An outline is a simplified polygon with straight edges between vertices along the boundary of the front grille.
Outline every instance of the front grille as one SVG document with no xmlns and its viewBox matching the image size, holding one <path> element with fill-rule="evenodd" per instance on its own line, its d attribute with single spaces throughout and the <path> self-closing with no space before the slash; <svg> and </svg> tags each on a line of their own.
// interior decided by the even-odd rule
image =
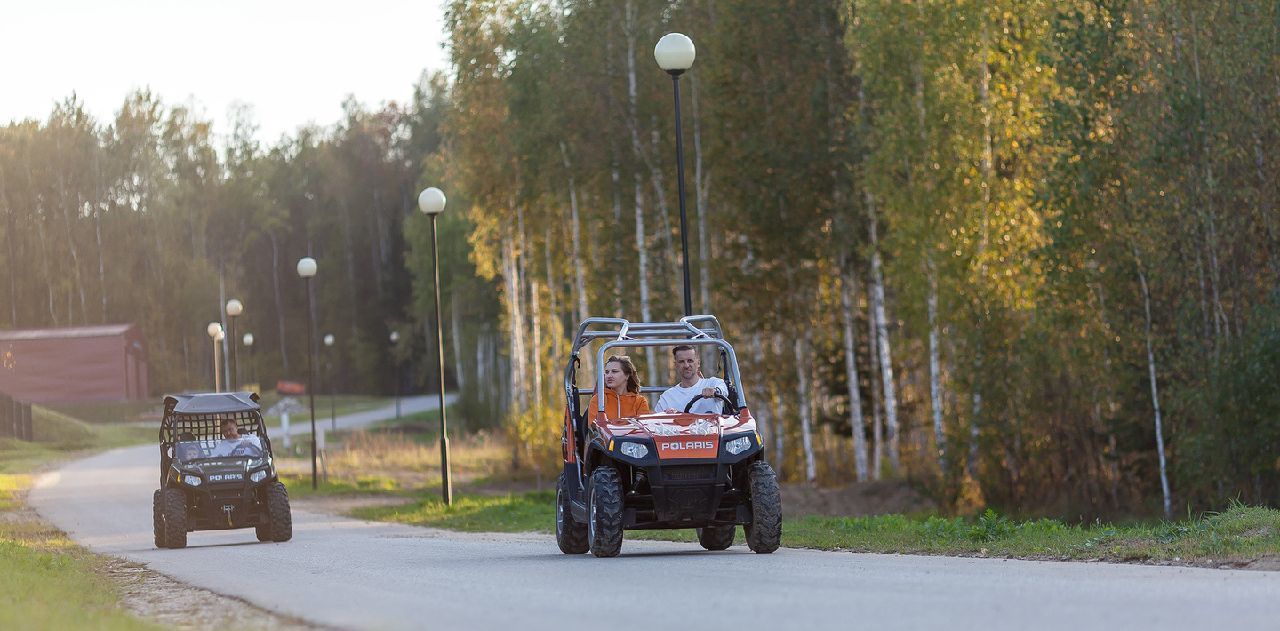
<svg viewBox="0 0 1280 631">
<path fill-rule="evenodd" d="M 716 465 L 712 464 L 704 465 L 687 465 L 669 466 L 663 467 L 663 477 L 664 481 L 679 482 L 711 481 L 715 479 L 716 471 Z"/>
</svg>

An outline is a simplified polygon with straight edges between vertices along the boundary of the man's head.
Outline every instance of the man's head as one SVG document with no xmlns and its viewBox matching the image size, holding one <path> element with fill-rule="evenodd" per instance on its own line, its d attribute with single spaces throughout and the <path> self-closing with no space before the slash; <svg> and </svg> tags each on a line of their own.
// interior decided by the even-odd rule
<svg viewBox="0 0 1280 631">
<path fill-rule="evenodd" d="M 674 347 L 672 352 L 677 374 L 681 382 L 685 384 L 691 384 L 696 381 L 700 368 L 700 359 L 696 350 L 692 346 L 686 345 L 682 345 Z"/>
<path fill-rule="evenodd" d="M 224 439 L 235 439 L 240 437 L 236 421 L 232 418 L 226 418 L 221 421 L 220 426 L 221 432 Z"/>
</svg>

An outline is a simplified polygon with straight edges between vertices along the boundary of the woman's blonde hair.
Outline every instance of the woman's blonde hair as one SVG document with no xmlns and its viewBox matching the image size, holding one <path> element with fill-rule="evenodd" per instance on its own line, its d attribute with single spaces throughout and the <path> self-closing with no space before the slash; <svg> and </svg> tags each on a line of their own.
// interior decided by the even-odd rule
<svg viewBox="0 0 1280 631">
<path fill-rule="evenodd" d="M 632 393 L 639 393 L 641 386 L 638 373 L 631 359 L 625 355 L 612 355 L 606 360 L 606 364 L 615 362 L 620 364 L 627 379 L 626 384 L 626 391 Z"/>
</svg>

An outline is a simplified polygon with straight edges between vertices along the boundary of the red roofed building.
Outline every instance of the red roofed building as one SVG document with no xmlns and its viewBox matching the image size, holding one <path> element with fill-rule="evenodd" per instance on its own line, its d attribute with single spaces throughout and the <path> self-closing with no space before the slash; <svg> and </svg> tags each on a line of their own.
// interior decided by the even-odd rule
<svg viewBox="0 0 1280 631">
<path fill-rule="evenodd" d="M 19 400 L 37 403 L 116 401 L 142 399 L 149 395 L 149 386 L 146 345 L 138 326 L 127 324 L 30 330 L 0 330 L 0 391 Z"/>
</svg>

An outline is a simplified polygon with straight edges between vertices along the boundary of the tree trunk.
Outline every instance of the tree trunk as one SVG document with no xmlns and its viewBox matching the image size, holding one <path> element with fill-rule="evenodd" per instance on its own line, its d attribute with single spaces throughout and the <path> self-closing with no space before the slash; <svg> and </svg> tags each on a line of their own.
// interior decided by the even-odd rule
<svg viewBox="0 0 1280 631">
<path fill-rule="evenodd" d="M 841 299 L 843 326 L 843 337 L 850 419 L 856 478 L 858 482 L 865 482 L 868 478 L 865 427 L 863 419 L 859 377 L 857 367 L 854 303 L 855 277 L 851 268 L 852 261 L 847 261 L 841 268 Z"/>
<path fill-rule="evenodd" d="M 930 259 L 927 268 L 929 282 L 927 302 L 929 337 L 930 393 L 935 444 L 939 468 L 945 478 L 948 469 L 945 434 L 943 424 L 943 419 L 940 356 L 940 326 L 938 322 L 938 271 Z"/>
<path fill-rule="evenodd" d="M 1155 433 L 1164 512 L 1166 519 L 1172 519 L 1170 488 L 1167 475 L 1161 412 L 1157 380 L 1157 368 L 1153 350 L 1151 304 L 1149 288 L 1138 250 L 1134 245 L 1133 251 L 1137 267 L 1144 302 L 1145 324 L 1145 338 L 1149 380 L 1154 413 Z"/>
<path fill-rule="evenodd" d="M 872 285 L 871 292 L 876 324 L 877 347 L 879 351 L 880 373 L 883 390 L 883 400 L 885 416 L 885 430 L 888 441 L 887 447 L 891 471 L 896 475 L 900 467 L 899 440 L 896 394 L 885 303 L 885 295 L 882 266 L 878 245 L 877 220 L 874 206 L 869 206 L 870 217 L 869 230 L 872 249 L 871 254 Z"/>
<path fill-rule="evenodd" d="M 784 478 L 786 460 L 785 456 L 786 411 L 786 397 L 777 395 L 770 385 L 770 390 L 774 395 L 774 400 L 776 401 L 774 431 L 774 448 L 775 452 L 774 463 L 779 480 Z M 779 359 L 783 357 L 784 346 L 782 337 L 776 334 L 773 340 L 773 356 Z"/>
<path fill-rule="evenodd" d="M 278 241 L 274 232 L 267 232 L 272 248 L 272 269 L 273 289 L 278 330 L 283 375 L 291 377 L 286 343 L 285 310 L 283 303 L 280 282 Z"/>
<path fill-rule="evenodd" d="M 524 364 L 527 360 L 525 341 L 525 327 L 522 310 L 520 291 L 520 282 L 512 238 L 508 236 L 503 238 L 503 262 L 505 288 L 512 348 L 510 382 L 511 401 L 517 410 L 523 410 L 528 408 L 523 379 L 527 376 Z"/>
<path fill-rule="evenodd" d="M 613 209 L 614 225 L 622 226 L 622 209 L 620 175 L 620 169 L 616 161 L 611 165 L 611 177 L 613 200 Z M 620 318 L 623 314 L 623 298 L 624 286 L 621 266 L 616 265 L 612 266 L 614 272 L 614 315 Z"/>
<path fill-rule="evenodd" d="M 798 395 L 798 408 L 801 425 L 802 444 L 805 461 L 806 481 L 812 483 L 816 480 L 816 465 L 813 448 L 811 426 L 811 410 L 812 396 L 809 383 L 808 343 L 807 335 L 799 335 L 794 342 Z"/>
<path fill-rule="evenodd" d="M 878 337 L 878 325 L 872 297 L 871 280 L 874 276 L 869 265 L 868 269 L 869 279 L 867 289 L 868 323 L 869 369 L 872 421 L 872 453 L 871 472 L 873 480 L 879 480 L 882 476 L 884 445 L 883 419 L 881 414 L 882 406 L 882 389 L 877 387 L 880 383 L 880 371 Z"/>
<path fill-rule="evenodd" d="M 461 350 L 463 343 L 460 331 L 460 325 L 456 300 L 450 300 L 451 330 L 452 339 L 451 343 L 454 361 L 455 379 L 458 390 L 461 391 L 465 388 L 468 381 L 464 372 Z"/>
<path fill-rule="evenodd" d="M 532 323 L 532 342 L 530 350 L 533 367 L 534 389 L 534 399 L 536 407 L 541 409 L 543 402 L 543 388 L 541 359 L 542 337 L 541 313 L 538 281 L 530 280 L 530 311 Z"/>
<path fill-rule="evenodd" d="M 704 315 L 712 313 L 709 295 L 711 258 L 709 245 L 707 221 L 710 181 L 704 172 L 700 129 L 701 129 L 698 82 L 696 77 L 691 77 L 694 158 L 694 179 L 698 232 L 699 258 L 699 287 L 701 311 Z"/>
<path fill-rule="evenodd" d="M 644 203 L 642 177 L 637 174 L 633 176 L 635 189 L 635 237 L 639 256 L 638 277 L 642 319 L 647 322 L 652 321 L 648 279 L 648 256 L 644 218 Z M 646 365 L 647 383 L 654 384 L 657 380 L 656 353 L 654 347 L 646 347 Z"/>
<path fill-rule="evenodd" d="M 581 256 L 580 241 L 580 221 L 576 188 L 572 167 L 565 144 L 562 140 L 559 145 L 562 158 L 568 180 L 571 216 L 571 253 L 573 264 L 577 311 L 577 319 L 579 323 L 589 315 L 588 302 L 585 287 L 585 264 Z"/>
</svg>

